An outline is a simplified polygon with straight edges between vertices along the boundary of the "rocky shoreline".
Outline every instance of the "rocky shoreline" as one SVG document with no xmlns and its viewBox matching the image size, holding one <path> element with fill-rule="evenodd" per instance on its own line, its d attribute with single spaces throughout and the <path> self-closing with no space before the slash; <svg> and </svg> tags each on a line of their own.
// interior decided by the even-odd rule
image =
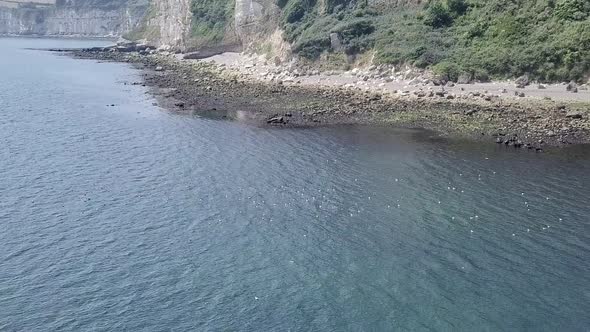
<svg viewBox="0 0 590 332">
<path fill-rule="evenodd" d="M 463 98 L 450 93 L 443 86 L 427 90 L 391 92 L 333 86 L 305 84 L 294 80 L 263 80 L 225 65 L 201 60 L 185 60 L 167 52 L 154 52 L 144 48 L 127 47 L 96 48 L 79 50 L 62 50 L 77 58 L 93 59 L 131 63 L 143 69 L 144 81 L 131 83 L 151 86 L 163 105 L 180 112 L 207 114 L 227 118 L 233 118 L 262 125 L 283 126 L 316 126 L 338 124 L 381 124 L 429 129 L 448 136 L 461 137 L 537 151 L 550 146 L 561 146 L 590 143 L 590 103 L 583 101 L 558 101 L 542 99 L 511 99 L 485 94 Z"/>
</svg>

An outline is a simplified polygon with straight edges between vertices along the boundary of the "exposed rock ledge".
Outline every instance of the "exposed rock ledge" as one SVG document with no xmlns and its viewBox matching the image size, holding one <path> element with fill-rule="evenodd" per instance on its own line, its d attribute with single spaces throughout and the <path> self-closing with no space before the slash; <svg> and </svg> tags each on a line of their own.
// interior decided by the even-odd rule
<svg viewBox="0 0 590 332">
<path fill-rule="evenodd" d="M 146 71 L 145 84 L 166 89 L 165 98 L 176 101 L 169 106 L 192 112 L 229 112 L 236 110 L 246 111 L 248 118 L 260 123 L 284 126 L 365 123 L 388 124 L 426 128 L 436 130 L 443 134 L 474 138 L 480 140 L 537 151 L 546 146 L 560 146 L 590 142 L 590 93 L 581 86 L 577 93 L 568 92 L 566 86 L 557 85 L 538 90 L 553 97 L 544 98 L 533 93 L 534 87 L 516 90 L 512 82 L 465 85 L 442 84 L 423 77 L 408 77 L 411 73 L 391 71 L 385 76 L 376 74 L 384 70 L 378 67 L 362 71 L 320 73 L 316 71 L 304 72 L 294 64 L 282 65 L 263 59 L 237 54 L 223 54 L 200 60 L 182 60 L 183 56 L 163 50 L 154 50 L 144 45 L 129 50 L 120 45 L 112 48 L 77 51 L 72 54 L 78 57 L 130 62 L 155 71 Z M 525 96 L 515 95 L 513 91 L 524 92 Z"/>
</svg>

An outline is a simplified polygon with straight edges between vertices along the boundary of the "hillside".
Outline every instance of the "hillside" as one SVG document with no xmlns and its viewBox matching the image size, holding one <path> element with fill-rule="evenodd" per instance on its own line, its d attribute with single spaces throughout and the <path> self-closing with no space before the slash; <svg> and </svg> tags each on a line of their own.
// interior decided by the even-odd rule
<svg viewBox="0 0 590 332">
<path fill-rule="evenodd" d="M 241 41 L 245 46 L 263 52 L 273 52 L 273 46 L 268 44 L 268 38 L 278 27 L 282 32 L 282 38 L 291 45 L 292 52 L 309 61 L 320 61 L 338 65 L 361 61 L 374 63 L 409 64 L 421 68 L 430 68 L 449 79 L 462 81 L 515 77 L 525 74 L 540 81 L 586 81 L 590 72 L 590 1 L 583 0 L 300 0 L 185 0 L 190 11 L 180 44 L 186 49 L 217 46 Z M 169 3 L 174 0 L 153 0 L 157 8 L 160 3 Z"/>
</svg>

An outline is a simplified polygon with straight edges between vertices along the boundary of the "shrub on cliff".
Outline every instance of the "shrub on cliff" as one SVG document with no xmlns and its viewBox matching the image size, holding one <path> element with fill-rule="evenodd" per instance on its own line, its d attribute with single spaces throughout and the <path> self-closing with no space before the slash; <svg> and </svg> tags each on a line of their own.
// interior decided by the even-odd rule
<svg viewBox="0 0 590 332">
<path fill-rule="evenodd" d="M 453 18 L 449 9 L 446 5 L 438 1 L 429 6 L 424 18 L 424 23 L 428 25 L 436 28 L 440 28 L 449 26 L 453 23 Z"/>
<path fill-rule="evenodd" d="M 234 0 L 191 0 L 192 27 L 191 36 L 193 38 L 193 42 L 199 46 L 219 44 L 224 39 L 228 27 L 233 21 L 234 6 L 235 6 Z"/>
<path fill-rule="evenodd" d="M 561 19 L 565 20 L 576 21 L 580 21 L 586 19 L 590 14 L 590 1 L 586 0 L 562 0 L 557 2 L 555 6 L 555 16 Z"/>
<path fill-rule="evenodd" d="M 590 74 L 590 0 L 432 0 L 422 5 L 417 1 L 410 5 L 400 6 L 380 5 L 381 1 L 369 2 L 362 0 L 277 0 L 283 9 L 281 22 L 287 40 L 294 44 L 294 50 L 303 57 L 317 59 L 321 53 L 336 52 L 330 48 L 330 33 L 338 33 L 342 42 L 342 49 L 349 54 L 374 51 L 374 61 L 385 63 L 402 64 L 407 63 L 420 67 L 432 68 L 454 78 L 458 76 L 457 72 L 480 79 L 514 77 L 527 73 L 533 79 L 550 81 L 575 80 L 586 80 Z"/>
</svg>

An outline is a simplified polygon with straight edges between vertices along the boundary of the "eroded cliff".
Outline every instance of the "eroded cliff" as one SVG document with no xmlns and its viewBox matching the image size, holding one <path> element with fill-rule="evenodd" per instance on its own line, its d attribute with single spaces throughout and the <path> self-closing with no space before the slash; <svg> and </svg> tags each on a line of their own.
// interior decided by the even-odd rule
<svg viewBox="0 0 590 332">
<path fill-rule="evenodd" d="M 29 35 L 59 35 L 63 36 L 67 35 L 101 37 L 117 37 L 135 28 L 137 24 L 144 16 L 148 3 L 141 0 L 137 1 L 117 0 L 106 1 L 86 0 L 70 1 L 36 0 L 32 2 L 22 0 L 0 1 L 0 34 Z"/>
</svg>

